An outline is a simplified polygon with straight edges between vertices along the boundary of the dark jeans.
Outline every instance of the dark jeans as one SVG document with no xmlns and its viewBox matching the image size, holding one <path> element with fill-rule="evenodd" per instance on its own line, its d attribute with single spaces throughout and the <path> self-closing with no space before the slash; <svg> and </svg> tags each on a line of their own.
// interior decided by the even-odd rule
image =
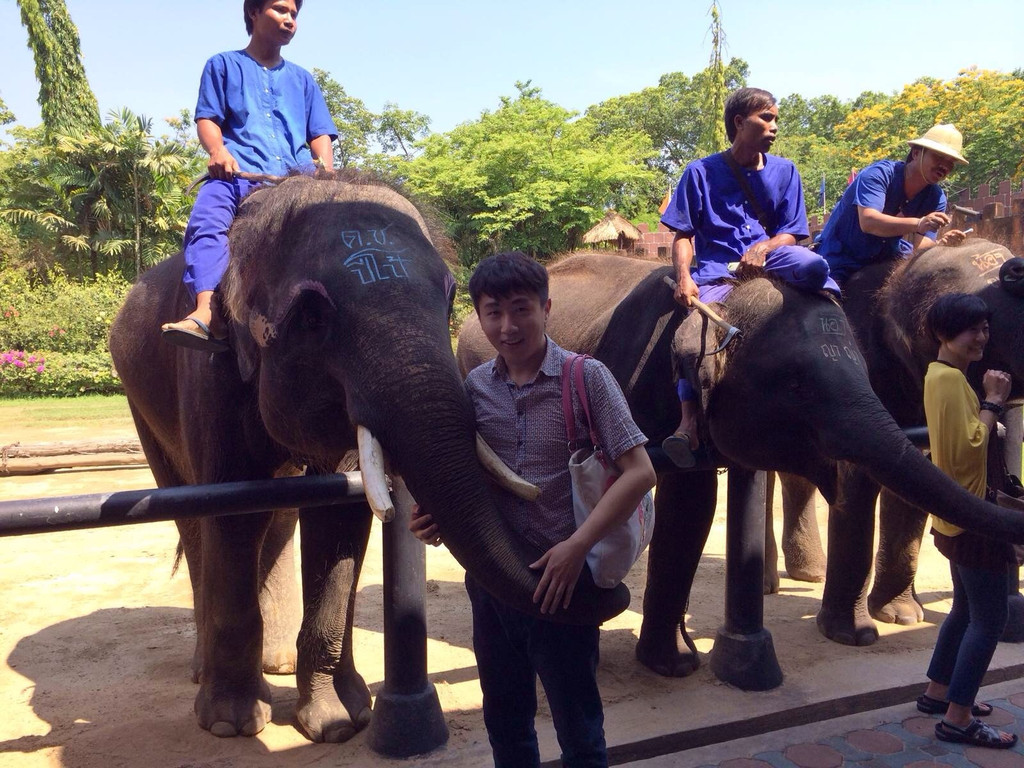
<svg viewBox="0 0 1024 768">
<path fill-rule="evenodd" d="M 950 562 L 953 585 L 953 600 L 951 610 L 941 627 L 927 674 L 929 680 L 949 686 L 949 701 L 964 706 L 972 706 L 1008 617 L 1007 592 L 1007 577 L 1005 571 L 999 571 L 970 568 Z"/>
<path fill-rule="evenodd" d="M 562 766 L 607 767 L 607 755 L 603 727 L 603 709 L 596 679 L 599 651 L 599 627 L 559 624 L 524 614 L 509 607 L 494 598 L 467 574 L 466 585 L 473 611 L 473 641 L 483 698 L 483 713 L 496 768 L 528 768 L 539 765 L 539 751 L 534 722 L 537 707 L 536 680 L 538 675 L 544 687 L 562 754 Z"/>
</svg>

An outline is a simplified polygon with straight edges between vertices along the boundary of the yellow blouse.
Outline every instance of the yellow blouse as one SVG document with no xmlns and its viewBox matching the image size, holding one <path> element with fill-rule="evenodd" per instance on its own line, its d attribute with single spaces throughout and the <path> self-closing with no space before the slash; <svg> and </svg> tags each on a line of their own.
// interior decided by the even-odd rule
<svg viewBox="0 0 1024 768">
<path fill-rule="evenodd" d="M 924 383 L 924 406 L 929 435 L 932 461 L 937 467 L 974 495 L 984 498 L 987 484 L 987 449 L 989 430 L 979 417 L 981 404 L 960 369 L 935 360 L 928 367 Z M 933 515 L 933 528 L 948 536 L 956 536 L 964 530 Z"/>
</svg>

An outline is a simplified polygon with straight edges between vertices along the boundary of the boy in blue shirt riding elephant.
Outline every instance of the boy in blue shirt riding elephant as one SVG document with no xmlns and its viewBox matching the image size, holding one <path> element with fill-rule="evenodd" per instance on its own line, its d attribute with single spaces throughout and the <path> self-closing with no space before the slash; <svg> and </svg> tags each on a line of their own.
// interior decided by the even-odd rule
<svg viewBox="0 0 1024 768">
<path fill-rule="evenodd" d="M 239 172 L 284 176 L 294 169 L 311 172 L 318 166 L 330 170 L 333 164 L 332 141 L 338 136 L 321 91 L 308 71 L 282 58 L 280 49 L 294 38 L 302 0 L 245 0 L 243 10 L 250 41 L 246 48 L 217 54 L 208 60 L 203 71 L 195 115 L 199 140 L 210 156 L 208 167 L 209 179 L 199 190 L 184 238 L 185 271 L 183 281 L 196 301 L 195 307 L 184 319 L 161 326 L 164 339 L 177 345 L 216 352 L 228 349 L 212 306 L 213 296 L 228 263 L 228 230 L 242 199 L 259 184 L 236 176 Z"/>
</svg>

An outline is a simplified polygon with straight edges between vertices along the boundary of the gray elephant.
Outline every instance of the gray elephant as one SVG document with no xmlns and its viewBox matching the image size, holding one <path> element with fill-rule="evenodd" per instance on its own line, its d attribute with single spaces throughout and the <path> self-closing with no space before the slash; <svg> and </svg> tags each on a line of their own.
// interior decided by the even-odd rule
<svg viewBox="0 0 1024 768">
<path fill-rule="evenodd" d="M 539 577 L 526 566 L 542 554 L 512 535 L 496 511 L 477 455 L 473 417 L 451 350 L 447 316 L 455 284 L 439 251 L 447 247 L 411 203 L 392 189 L 349 175 L 339 178 L 295 177 L 247 197 L 230 232 L 231 259 L 221 287 L 230 319 L 232 352 L 212 355 L 161 343 L 159 323 L 188 311 L 180 254 L 147 272 L 133 288 L 111 330 L 110 346 L 149 463 L 160 486 L 268 478 L 304 465 L 309 473 L 327 473 L 358 448 L 367 496 L 379 506 L 388 505 L 382 455 L 438 525 L 453 556 L 489 590 L 524 611 L 536 611 L 531 598 Z M 343 741 L 368 724 L 371 693 L 353 664 L 351 627 L 356 586 L 370 526 L 369 505 L 299 510 L 302 596 L 293 594 L 294 574 L 288 571 L 295 513 L 210 517 L 178 524 L 193 588 L 198 637 L 193 669 L 200 686 L 194 706 L 200 725 L 220 736 L 257 734 L 270 716 L 270 694 L 261 669 L 297 672 L 299 725 L 312 740 Z M 591 581 L 581 585 L 569 611 L 555 615 L 563 620 L 596 623 L 626 608 L 628 590 L 598 590 Z"/>
<path fill-rule="evenodd" d="M 738 466 L 792 473 L 809 479 L 831 501 L 844 506 L 851 490 L 837 483 L 837 467 L 840 460 L 862 468 L 873 481 L 887 486 L 914 505 L 934 511 L 964 527 L 980 528 L 1016 541 L 1024 537 L 1024 516 L 1010 514 L 971 496 L 935 468 L 914 448 L 870 388 L 866 367 L 842 309 L 834 301 L 759 277 L 740 282 L 720 308 L 726 319 L 743 331 L 722 354 L 704 358 L 705 427 L 721 456 Z M 663 281 L 672 268 L 612 255 L 576 255 L 550 267 L 552 308 L 547 332 L 564 348 L 590 353 L 605 363 L 621 384 L 638 425 L 655 444 L 670 433 L 678 421 L 678 403 L 673 384 L 673 346 L 685 343 L 683 315 Z M 717 483 L 715 470 L 659 474 L 656 498 L 657 522 L 649 554 L 642 628 L 636 651 L 639 660 L 661 675 L 684 676 L 699 665 L 696 649 L 685 630 L 684 614 L 694 575 L 713 519 Z M 461 331 L 457 357 L 464 372 L 489 355 L 477 323 L 471 317 Z"/>
<path fill-rule="evenodd" d="M 867 363 L 871 385 L 896 422 L 903 427 L 923 426 L 923 379 L 928 363 L 934 359 L 938 345 L 925 330 L 925 316 L 936 298 L 946 293 L 965 292 L 979 294 L 993 311 L 985 358 L 971 369 L 977 386 L 985 369 L 996 368 L 1011 373 L 1014 382 L 1011 397 L 1020 400 L 1024 387 L 1024 261 L 1014 257 L 1006 248 L 978 238 L 958 247 L 937 246 L 905 261 L 875 264 L 858 272 L 844 285 L 844 306 Z M 847 644 L 868 645 L 879 637 L 871 617 L 882 621 L 910 624 L 923 620 L 923 610 L 912 589 L 926 516 L 898 494 L 881 488 L 878 549 L 871 592 L 867 591 L 871 573 L 875 504 L 880 488 L 863 468 L 854 466 L 840 475 L 840 503 L 830 509 L 829 547 L 826 583 L 817 626 L 826 637 Z"/>
</svg>

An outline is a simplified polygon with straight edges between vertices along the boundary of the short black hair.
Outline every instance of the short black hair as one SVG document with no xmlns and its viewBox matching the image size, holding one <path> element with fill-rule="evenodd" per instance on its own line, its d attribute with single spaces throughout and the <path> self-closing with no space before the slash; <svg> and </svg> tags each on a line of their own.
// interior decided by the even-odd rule
<svg viewBox="0 0 1024 768">
<path fill-rule="evenodd" d="M 253 32 L 253 23 L 251 17 L 253 13 L 262 11 L 266 4 L 273 0 L 244 0 L 244 6 L 243 10 L 247 34 L 251 36 Z M 303 0 L 295 0 L 296 10 L 301 11 L 302 4 Z"/>
<path fill-rule="evenodd" d="M 935 341 L 940 343 L 944 340 L 951 340 L 964 331 L 979 323 L 990 319 L 992 312 L 984 300 L 974 294 L 960 293 L 951 293 L 939 297 L 929 310 L 926 321 L 926 329 Z"/>
<path fill-rule="evenodd" d="M 546 303 L 549 294 L 548 283 L 548 275 L 546 269 L 534 259 L 520 251 L 496 253 L 479 263 L 469 281 L 468 288 L 475 308 L 479 313 L 479 302 L 484 295 L 499 299 L 507 298 L 518 292 L 528 293 L 537 295 L 542 305 Z"/>
<path fill-rule="evenodd" d="M 724 116 L 727 138 L 731 142 L 735 139 L 736 131 L 734 120 L 737 115 L 746 116 L 763 109 L 772 107 L 777 103 L 774 95 L 764 89 L 745 87 L 733 91 L 729 96 L 725 104 Z"/>
</svg>

